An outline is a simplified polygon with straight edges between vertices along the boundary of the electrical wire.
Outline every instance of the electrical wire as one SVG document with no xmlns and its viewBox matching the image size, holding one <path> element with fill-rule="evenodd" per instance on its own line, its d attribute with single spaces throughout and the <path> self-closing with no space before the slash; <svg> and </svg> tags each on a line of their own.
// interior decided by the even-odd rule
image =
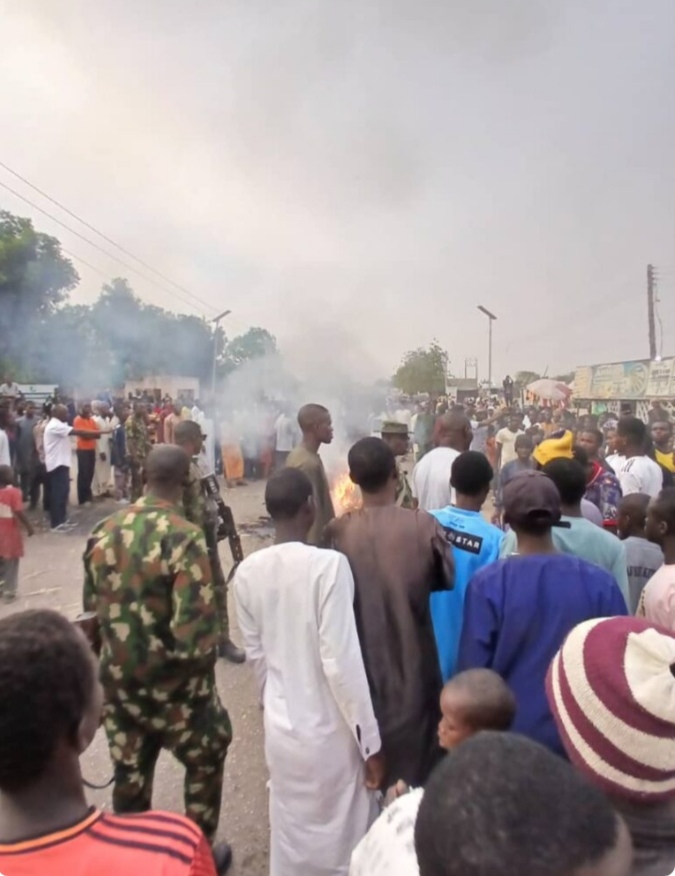
<svg viewBox="0 0 675 876">
<path fill-rule="evenodd" d="M 194 310 L 198 310 L 197 306 L 192 302 L 148 276 L 132 265 L 105 249 L 65 223 L 61 220 L 15 190 L 0 180 L 0 186 L 49 218 L 100 252 L 122 265 L 142 278 L 168 294 L 173 296 Z M 215 308 L 211 305 L 207 306 L 215 313 Z"/>
<path fill-rule="evenodd" d="M 145 261 L 111 238 L 57 200 L 0 160 L 0 167 L 7 171 L 60 209 L 123 253 L 137 262 L 146 269 L 150 271 L 183 293 L 192 298 L 202 306 L 216 313 L 216 308 L 183 286 L 153 267 Z"/>
</svg>

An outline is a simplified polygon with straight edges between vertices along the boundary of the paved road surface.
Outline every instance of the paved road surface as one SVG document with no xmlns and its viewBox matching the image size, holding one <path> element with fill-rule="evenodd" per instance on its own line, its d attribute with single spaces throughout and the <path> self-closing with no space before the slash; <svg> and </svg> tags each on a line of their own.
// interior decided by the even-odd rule
<svg viewBox="0 0 675 876">
<path fill-rule="evenodd" d="M 231 871 L 234 876 L 266 876 L 268 855 L 267 778 L 263 752 L 262 718 L 250 669 L 246 666 L 234 666 L 219 660 L 217 670 L 218 684 L 222 699 L 229 711 L 234 729 L 234 738 L 226 764 L 223 798 L 219 837 L 233 843 L 236 863 Z M 104 501 L 73 515 L 79 524 L 72 534 L 59 536 L 43 531 L 27 541 L 26 554 L 20 569 L 19 598 L 10 606 L 0 605 L 0 616 L 27 608 L 51 607 L 73 618 L 81 609 L 82 568 L 81 559 L 87 535 L 94 523 L 118 509 L 112 501 Z M 258 524 L 264 512 L 262 483 L 225 491 L 238 524 L 242 526 L 242 538 L 245 552 L 249 553 L 263 545 L 265 529 L 259 534 Z M 170 756 L 163 754 L 159 761 L 155 781 L 153 804 L 155 808 L 182 811 L 183 770 Z M 100 731 L 91 747 L 82 758 L 84 776 L 92 783 L 105 784 L 112 774 L 105 735 Z M 90 792 L 90 801 L 101 807 L 110 807 L 111 794 L 108 790 Z M 227 570 L 230 564 L 229 551 L 225 542 L 220 548 L 224 566 Z M 237 640 L 237 627 L 230 599 L 233 638 Z"/>
</svg>

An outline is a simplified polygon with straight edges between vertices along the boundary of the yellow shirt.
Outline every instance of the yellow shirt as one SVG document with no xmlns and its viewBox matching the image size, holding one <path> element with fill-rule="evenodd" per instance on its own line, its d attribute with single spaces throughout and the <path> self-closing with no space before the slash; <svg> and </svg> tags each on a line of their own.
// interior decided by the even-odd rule
<svg viewBox="0 0 675 876">
<path fill-rule="evenodd" d="M 675 473 L 675 463 L 673 457 L 673 451 L 665 453 L 655 448 L 655 456 L 658 463 L 670 472 Z"/>
</svg>

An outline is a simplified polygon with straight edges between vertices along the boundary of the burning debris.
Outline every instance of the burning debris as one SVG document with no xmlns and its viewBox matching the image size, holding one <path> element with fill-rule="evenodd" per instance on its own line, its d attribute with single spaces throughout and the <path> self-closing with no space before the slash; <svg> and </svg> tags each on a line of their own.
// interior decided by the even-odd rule
<svg viewBox="0 0 675 876">
<path fill-rule="evenodd" d="M 361 492 L 358 486 L 352 482 L 348 473 L 345 472 L 336 476 L 333 480 L 331 490 L 331 496 L 336 516 L 339 517 L 349 512 L 360 509 L 362 504 Z"/>
</svg>

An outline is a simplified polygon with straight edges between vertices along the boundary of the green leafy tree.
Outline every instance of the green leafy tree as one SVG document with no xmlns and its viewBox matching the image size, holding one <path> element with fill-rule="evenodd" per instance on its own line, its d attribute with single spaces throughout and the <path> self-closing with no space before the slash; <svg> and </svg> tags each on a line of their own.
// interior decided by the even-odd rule
<svg viewBox="0 0 675 876">
<path fill-rule="evenodd" d="M 411 395 L 418 393 L 427 392 L 433 395 L 439 395 L 444 393 L 446 388 L 446 378 L 448 359 L 447 353 L 434 339 L 428 348 L 420 348 L 407 352 L 392 379 L 393 385 L 405 393 Z"/>
<path fill-rule="evenodd" d="M 0 358 L 18 367 L 24 375 L 30 378 L 35 349 L 34 336 L 36 327 L 66 299 L 68 291 L 77 285 L 79 277 L 71 262 L 63 256 L 60 244 L 56 238 L 37 232 L 29 219 L 18 217 L 0 210 Z"/>
<path fill-rule="evenodd" d="M 232 372 L 246 362 L 257 359 L 279 355 L 276 338 L 266 329 L 259 327 L 252 327 L 246 332 L 225 343 L 221 358 L 219 371 L 224 376 Z"/>
<path fill-rule="evenodd" d="M 531 371 L 517 371 L 515 378 L 515 383 L 523 387 L 524 387 L 535 381 L 540 379 L 541 377 L 538 373 Z"/>
</svg>

